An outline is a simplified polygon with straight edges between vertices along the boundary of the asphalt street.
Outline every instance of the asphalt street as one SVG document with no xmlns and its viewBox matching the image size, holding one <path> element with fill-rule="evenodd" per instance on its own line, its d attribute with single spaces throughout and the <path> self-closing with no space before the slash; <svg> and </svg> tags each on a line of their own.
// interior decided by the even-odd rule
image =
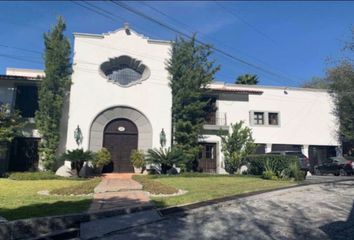
<svg viewBox="0 0 354 240">
<path fill-rule="evenodd" d="M 354 211 L 353 207 L 354 193 L 354 181 L 345 181 L 347 182 L 327 183 L 312 185 L 266 193 L 192 210 L 184 215 L 171 215 L 153 223 L 146 224 L 110 234 L 100 239 L 109 240 L 128 239 L 251 239 L 354 239 Z"/>
</svg>

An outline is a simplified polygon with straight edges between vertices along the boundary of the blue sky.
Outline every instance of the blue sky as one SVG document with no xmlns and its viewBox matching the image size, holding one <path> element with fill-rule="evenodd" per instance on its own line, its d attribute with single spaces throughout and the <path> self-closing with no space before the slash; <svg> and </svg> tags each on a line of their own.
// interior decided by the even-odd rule
<svg viewBox="0 0 354 240">
<path fill-rule="evenodd" d="M 323 76 L 329 64 L 327 59 L 334 60 L 343 56 L 342 48 L 345 42 L 351 40 L 351 31 L 354 21 L 354 2 L 297 2 L 293 1 L 283 2 L 184 2 L 158 2 L 138 2 L 124 2 L 130 6 L 144 13 L 187 33 L 197 32 L 199 39 L 227 52 L 240 59 L 274 73 L 270 75 L 263 71 L 232 60 L 220 54 L 214 54 L 213 58 L 221 65 L 221 71 L 216 75 L 218 81 L 233 82 L 236 77 L 245 73 L 257 74 L 262 85 L 300 86 L 303 82 L 315 76 Z M 43 69 L 42 55 L 36 52 L 43 52 L 43 33 L 49 29 L 51 25 L 55 24 L 56 16 L 61 15 L 65 18 L 67 25 L 66 34 L 73 43 L 72 32 L 102 33 L 114 30 L 121 27 L 127 21 L 133 29 L 151 38 L 173 40 L 176 34 L 149 21 L 126 11 L 110 2 L 89 2 L 120 17 L 114 20 L 101 16 L 71 2 L 14 2 L 0 2 L 0 26 L 2 30 L 0 36 L 0 73 L 4 73 L 7 67 L 30 68 Z M 3 45 L 29 50 L 31 51 L 3 47 Z M 157 12 L 150 6 L 166 14 L 169 18 Z"/>
</svg>

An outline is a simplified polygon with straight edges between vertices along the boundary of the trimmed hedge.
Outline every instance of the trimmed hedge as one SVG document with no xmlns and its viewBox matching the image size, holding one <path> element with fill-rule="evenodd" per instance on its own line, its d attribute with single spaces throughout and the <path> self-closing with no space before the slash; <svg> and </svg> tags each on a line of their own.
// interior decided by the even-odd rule
<svg viewBox="0 0 354 240">
<path fill-rule="evenodd" d="M 50 191 L 51 194 L 66 195 L 81 195 L 94 193 L 94 190 L 97 185 L 101 182 L 101 178 L 97 178 L 99 177 L 91 179 L 84 181 L 82 181 L 82 183 L 75 186 L 61 188 Z"/>
<path fill-rule="evenodd" d="M 14 172 L 9 174 L 8 178 L 12 180 L 47 180 L 60 179 L 64 179 L 66 178 L 62 177 L 56 175 L 52 172 Z"/>
<path fill-rule="evenodd" d="M 292 177 L 296 180 L 300 181 L 305 179 L 305 172 L 301 171 L 298 159 L 296 156 L 270 155 L 272 154 L 263 154 L 261 155 L 249 155 L 243 159 L 243 164 L 248 166 L 247 173 L 253 175 L 262 175 L 268 170 L 267 167 L 271 169 L 278 178 L 283 178 L 283 174 L 287 172 Z"/>
<path fill-rule="evenodd" d="M 261 155 L 250 155 L 244 158 L 243 162 L 248 166 L 248 173 L 254 175 L 263 175 L 261 174 L 265 171 L 267 161 L 268 161 L 274 171 L 278 172 L 283 170 L 289 167 L 290 164 L 293 163 L 298 164 L 298 159 L 294 156 L 273 155 L 269 154 L 263 154 Z"/>
</svg>

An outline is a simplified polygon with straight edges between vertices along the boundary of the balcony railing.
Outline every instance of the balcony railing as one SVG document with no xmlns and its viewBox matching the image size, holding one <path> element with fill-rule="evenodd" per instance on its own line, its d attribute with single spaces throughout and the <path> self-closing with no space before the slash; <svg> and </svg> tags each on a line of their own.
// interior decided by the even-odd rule
<svg viewBox="0 0 354 240">
<path fill-rule="evenodd" d="M 218 112 L 212 112 L 207 116 L 205 120 L 206 120 L 205 124 L 208 125 L 223 126 L 227 126 L 227 117 L 226 113 Z"/>
</svg>

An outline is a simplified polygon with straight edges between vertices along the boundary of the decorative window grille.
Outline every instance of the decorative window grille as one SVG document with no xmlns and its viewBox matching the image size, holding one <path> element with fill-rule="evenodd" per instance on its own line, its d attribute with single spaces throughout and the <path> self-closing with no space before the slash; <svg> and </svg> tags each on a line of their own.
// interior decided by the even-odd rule
<svg viewBox="0 0 354 240">
<path fill-rule="evenodd" d="M 100 67 L 101 73 L 110 81 L 124 87 L 128 87 L 135 84 L 140 83 L 150 77 L 150 72 L 149 68 L 140 61 L 136 59 L 132 58 L 128 56 L 119 56 L 121 57 L 113 58 L 109 59 L 109 61 L 102 63 Z"/>
</svg>

